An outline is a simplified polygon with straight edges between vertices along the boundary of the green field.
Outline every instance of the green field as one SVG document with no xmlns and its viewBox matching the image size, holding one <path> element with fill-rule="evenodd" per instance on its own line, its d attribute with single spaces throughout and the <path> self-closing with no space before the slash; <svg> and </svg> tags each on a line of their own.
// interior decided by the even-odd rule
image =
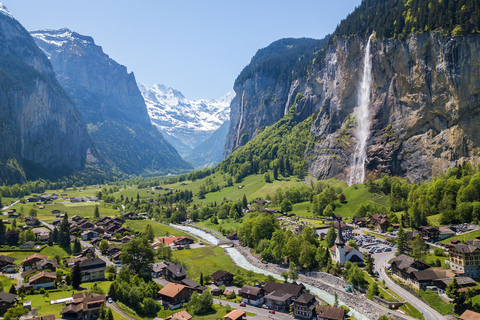
<svg viewBox="0 0 480 320">
<path fill-rule="evenodd" d="M 197 225 L 211 229 L 220 232 L 220 228 L 225 229 L 232 230 L 236 230 L 241 226 L 241 222 L 239 222 L 231 218 L 227 218 L 229 219 L 218 219 L 220 223 L 216 224 L 212 223 L 209 218 L 208 220 L 202 221 L 196 223 Z"/>
<path fill-rule="evenodd" d="M 241 268 L 235 264 L 222 248 L 218 247 L 203 247 L 203 248 L 175 251 L 173 253 L 173 258 L 182 263 L 186 270 L 189 279 L 198 282 L 200 281 L 200 274 L 206 275 L 210 275 L 219 270 L 226 270 L 232 273 L 234 273 Z M 252 273 L 252 277 L 248 280 L 253 284 L 263 281 L 266 276 Z"/>
<path fill-rule="evenodd" d="M 221 319 L 228 313 L 227 310 L 227 306 L 223 305 L 222 306 L 214 304 L 213 307 L 214 310 L 209 314 L 202 316 L 195 316 L 194 319 L 205 320 Z M 181 309 L 171 310 L 162 310 L 158 312 L 157 317 L 161 318 L 165 318 L 171 315 L 181 311 L 185 310 L 185 308 L 179 308 Z M 252 317 L 256 315 L 256 314 L 248 312 L 246 312 L 247 316 Z M 230 308 L 230 311 L 234 309 Z"/>
<path fill-rule="evenodd" d="M 189 235 L 179 230 L 171 227 L 154 221 L 148 220 L 126 220 L 126 226 L 132 230 L 140 232 L 145 232 L 147 225 L 150 224 L 153 229 L 155 237 L 163 237 L 172 235 L 175 236 L 187 236 Z"/>
<path fill-rule="evenodd" d="M 343 204 L 338 202 L 335 203 L 336 207 L 334 211 L 335 214 L 340 214 L 342 217 L 349 218 L 353 217 L 354 212 L 355 212 L 360 204 L 369 202 L 385 208 L 387 210 L 388 202 L 388 197 L 382 194 L 374 194 L 368 191 L 365 185 L 363 184 L 348 187 L 343 190 L 343 194 L 347 197 L 346 198 L 347 203 Z"/>
<path fill-rule="evenodd" d="M 463 242 L 469 240 L 474 240 L 478 237 L 480 237 L 480 229 L 471 232 L 465 233 L 467 234 L 462 234 L 450 237 L 439 242 L 444 243 L 449 243 L 454 239 L 459 240 Z"/>
<path fill-rule="evenodd" d="M 435 214 L 437 215 L 428 216 L 427 219 L 428 223 L 430 226 L 434 226 L 438 227 L 443 226 L 440 224 L 440 220 L 441 214 Z"/>
<path fill-rule="evenodd" d="M 419 290 L 418 292 L 421 297 L 426 301 L 428 305 L 443 315 L 452 314 L 454 313 L 454 308 L 452 304 L 448 304 L 443 301 L 438 295 L 432 292 L 428 291 Z"/>
</svg>

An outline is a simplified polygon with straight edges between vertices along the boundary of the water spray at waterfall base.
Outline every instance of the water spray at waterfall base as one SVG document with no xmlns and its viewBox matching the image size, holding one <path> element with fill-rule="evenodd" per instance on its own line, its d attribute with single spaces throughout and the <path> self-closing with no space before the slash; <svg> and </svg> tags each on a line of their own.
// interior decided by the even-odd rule
<svg viewBox="0 0 480 320">
<path fill-rule="evenodd" d="M 370 129 L 370 119 L 369 108 L 371 91 L 372 73 L 371 71 L 372 67 L 371 49 L 371 41 L 374 35 L 373 32 L 368 41 L 365 51 L 363 75 L 361 80 L 359 93 L 358 94 L 358 100 L 359 104 L 356 115 L 357 125 L 355 133 L 356 141 L 356 145 L 351 164 L 350 169 L 348 183 L 350 185 L 359 184 L 365 182 L 365 164 L 367 156 L 366 150 Z"/>
</svg>

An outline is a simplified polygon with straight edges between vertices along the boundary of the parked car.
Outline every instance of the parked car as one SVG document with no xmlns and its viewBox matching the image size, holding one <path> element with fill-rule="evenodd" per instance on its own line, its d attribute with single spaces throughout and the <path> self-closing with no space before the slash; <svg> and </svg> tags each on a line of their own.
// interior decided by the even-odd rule
<svg viewBox="0 0 480 320">
<path fill-rule="evenodd" d="M 110 296 L 108 299 L 108 303 L 113 303 L 113 300 Z"/>
<path fill-rule="evenodd" d="M 268 309 L 267 305 L 263 304 L 262 307 L 262 308 L 267 309 Z"/>
<path fill-rule="evenodd" d="M 274 314 L 275 314 L 275 310 L 269 310 L 269 313 Z"/>
<path fill-rule="evenodd" d="M 240 304 L 241 307 L 245 307 L 247 305 L 243 302 L 241 303 Z"/>
</svg>

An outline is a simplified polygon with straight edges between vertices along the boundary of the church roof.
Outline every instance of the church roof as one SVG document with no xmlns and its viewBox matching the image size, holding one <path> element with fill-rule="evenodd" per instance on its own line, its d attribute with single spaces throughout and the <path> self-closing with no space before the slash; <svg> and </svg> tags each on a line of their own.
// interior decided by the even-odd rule
<svg viewBox="0 0 480 320">
<path fill-rule="evenodd" d="M 344 245 L 345 243 L 342 233 L 341 219 L 340 221 L 339 219 L 337 237 L 335 241 L 335 244 L 338 245 Z"/>
</svg>

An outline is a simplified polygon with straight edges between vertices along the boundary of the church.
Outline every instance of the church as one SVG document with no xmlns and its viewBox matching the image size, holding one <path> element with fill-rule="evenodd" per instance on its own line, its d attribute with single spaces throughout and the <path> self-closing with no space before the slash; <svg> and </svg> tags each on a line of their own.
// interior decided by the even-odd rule
<svg viewBox="0 0 480 320">
<path fill-rule="evenodd" d="M 338 263 L 342 266 L 348 261 L 358 264 L 363 264 L 363 254 L 358 250 L 350 246 L 346 245 L 342 233 L 341 220 L 339 220 L 337 237 L 335 241 L 335 245 L 330 248 L 331 257 L 333 262 Z"/>
</svg>

